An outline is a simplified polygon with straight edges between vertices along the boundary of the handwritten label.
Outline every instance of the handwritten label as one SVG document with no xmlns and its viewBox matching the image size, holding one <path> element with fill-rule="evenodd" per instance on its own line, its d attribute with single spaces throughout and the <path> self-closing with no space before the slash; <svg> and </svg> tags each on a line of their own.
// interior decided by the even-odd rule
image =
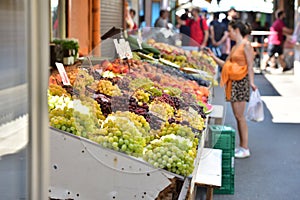
<svg viewBox="0 0 300 200">
<path fill-rule="evenodd" d="M 119 55 L 120 58 L 123 59 L 128 58 L 126 59 L 131 59 L 133 57 L 131 49 L 129 44 L 125 39 L 121 39 L 120 38 L 119 43 L 117 39 L 114 39 L 114 42 L 116 50 Z"/>
<path fill-rule="evenodd" d="M 174 35 L 174 34 L 170 29 L 162 28 L 160 29 L 162 30 L 160 30 L 162 34 L 163 34 L 165 38 L 168 38 Z"/>
<path fill-rule="evenodd" d="M 55 63 L 59 73 L 62 79 L 63 84 L 66 85 L 71 85 L 68 77 L 63 64 L 61 63 L 55 62 L 57 63 Z"/>
</svg>

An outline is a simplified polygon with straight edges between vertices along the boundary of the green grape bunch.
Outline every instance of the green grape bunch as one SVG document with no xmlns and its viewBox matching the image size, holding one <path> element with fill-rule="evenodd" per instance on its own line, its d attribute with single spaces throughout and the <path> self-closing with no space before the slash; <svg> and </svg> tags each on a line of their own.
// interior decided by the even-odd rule
<svg viewBox="0 0 300 200">
<path fill-rule="evenodd" d="M 118 151 L 137 157 L 142 157 L 144 148 L 147 142 L 147 136 L 151 137 L 150 136 L 150 127 L 148 123 L 143 117 L 129 112 L 117 112 L 109 115 L 106 119 L 102 125 L 101 129 L 94 134 L 90 139 L 102 145 L 103 147 L 112 149 Z"/>
<path fill-rule="evenodd" d="M 190 126 L 198 131 L 202 131 L 203 130 L 205 126 L 205 122 L 203 118 L 196 112 L 188 111 L 181 109 L 180 109 L 176 111 L 175 118 L 177 121 L 184 122 L 182 121 L 188 122 Z"/>
<path fill-rule="evenodd" d="M 121 112 L 119 111 L 115 113 L 114 116 L 123 117 L 129 118 L 127 119 L 130 120 L 139 131 L 145 139 L 147 144 L 152 140 L 154 139 L 154 135 L 150 133 L 150 126 L 149 124 L 143 116 L 135 114 L 135 113 L 127 111 L 125 112 Z"/>
<path fill-rule="evenodd" d="M 72 99 L 68 96 L 60 96 L 56 95 L 54 96 L 49 93 L 51 92 L 48 92 L 48 111 L 50 111 L 56 108 L 59 108 L 64 109 L 64 107 L 73 107 L 73 103 Z"/>
<path fill-rule="evenodd" d="M 91 113 L 89 107 L 83 105 L 81 101 L 77 99 L 73 101 L 71 99 L 68 104 L 64 103 L 68 97 L 58 97 L 63 102 L 62 104 L 57 104 L 54 108 L 50 110 L 49 115 L 49 120 L 50 126 L 73 134 L 79 136 L 83 137 L 88 138 L 89 135 L 93 135 L 97 130 L 99 126 L 98 121 L 95 113 Z"/>
<path fill-rule="evenodd" d="M 88 107 L 91 113 L 95 119 L 95 123 L 99 123 L 100 126 L 101 124 L 101 122 L 105 120 L 105 117 L 102 112 L 101 109 L 100 105 L 97 102 L 97 101 L 92 98 L 87 96 L 81 95 L 79 98 L 82 104 Z"/>
<path fill-rule="evenodd" d="M 59 85 L 51 84 L 53 85 L 49 85 L 48 89 L 48 93 L 53 96 L 65 96 L 70 97 L 70 94 L 63 88 Z"/>
<path fill-rule="evenodd" d="M 158 136 L 161 137 L 166 135 L 170 135 L 172 134 L 180 136 L 186 138 L 190 139 L 192 142 L 195 137 L 195 134 L 189 126 L 188 128 L 188 126 L 175 123 L 173 123 L 165 122 L 161 127 L 160 131 L 158 132 Z"/>
<path fill-rule="evenodd" d="M 78 72 L 78 74 L 76 78 L 76 80 L 74 84 L 74 89 L 78 90 L 82 94 L 84 94 L 86 90 L 86 86 L 87 86 L 91 85 L 94 81 L 93 75 L 92 77 L 86 70 L 82 69 L 81 68 Z"/>
<path fill-rule="evenodd" d="M 153 101 L 149 106 L 149 111 L 154 115 L 165 121 L 169 120 L 168 119 L 173 117 L 175 111 L 173 107 L 168 104 L 164 102 L 157 101 Z"/>
<path fill-rule="evenodd" d="M 99 92 L 109 96 L 119 96 L 121 95 L 121 91 L 117 85 L 113 85 L 112 82 L 111 82 L 107 80 L 100 80 L 97 85 L 97 89 Z"/>
<path fill-rule="evenodd" d="M 143 159 L 155 167 L 165 169 L 169 171 L 180 175 L 187 176 L 193 172 L 194 168 L 194 162 L 196 155 L 196 148 L 193 143 L 188 139 L 173 134 L 169 134 L 171 135 L 164 136 L 159 139 L 154 140 L 145 148 L 144 153 Z"/>
<path fill-rule="evenodd" d="M 146 89 L 146 90 L 154 85 L 154 84 L 150 79 L 146 78 L 136 78 L 132 80 L 131 80 L 129 84 L 129 88 L 134 91 L 138 89 Z"/>
<path fill-rule="evenodd" d="M 77 134 L 75 123 L 75 120 L 73 116 L 74 109 L 65 107 L 64 109 L 58 108 L 51 110 L 49 114 L 49 118 L 50 126 L 54 127 L 54 128 L 58 129 L 71 133 L 75 135 Z"/>
<path fill-rule="evenodd" d="M 148 103 L 150 100 L 150 94 L 145 92 L 145 91 L 141 89 L 138 89 L 135 91 L 134 92 L 132 96 L 138 101 L 138 103 L 144 104 L 142 103 Z"/>
<path fill-rule="evenodd" d="M 143 148 L 146 144 L 145 140 L 135 127 L 125 118 L 117 117 L 116 120 L 112 120 L 109 116 L 104 124 L 103 128 L 97 133 L 100 135 L 95 135 L 90 139 L 100 144 L 104 147 L 123 152 L 129 155 L 132 155 L 138 157 L 142 156 L 143 152 Z"/>
</svg>

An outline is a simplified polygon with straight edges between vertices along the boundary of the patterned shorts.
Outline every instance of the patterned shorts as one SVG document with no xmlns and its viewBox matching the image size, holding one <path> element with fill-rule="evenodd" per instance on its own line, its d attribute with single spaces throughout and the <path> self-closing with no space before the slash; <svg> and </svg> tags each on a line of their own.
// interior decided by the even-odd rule
<svg viewBox="0 0 300 200">
<path fill-rule="evenodd" d="M 250 94 L 250 85 L 248 75 L 246 77 L 241 80 L 237 81 L 232 81 L 232 85 L 231 98 L 230 102 L 239 102 L 244 101 L 249 102 Z"/>
</svg>

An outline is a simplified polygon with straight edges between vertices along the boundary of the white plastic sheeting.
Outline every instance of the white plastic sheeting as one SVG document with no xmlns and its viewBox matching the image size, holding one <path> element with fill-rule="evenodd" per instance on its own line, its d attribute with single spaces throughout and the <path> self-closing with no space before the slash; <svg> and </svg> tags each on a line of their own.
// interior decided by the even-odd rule
<svg viewBox="0 0 300 200">
<path fill-rule="evenodd" d="M 273 0 L 253 0 L 249 1 L 241 0 L 221 0 L 218 5 L 217 0 L 212 0 L 211 3 L 206 2 L 208 1 L 202 0 L 193 0 L 190 4 L 188 0 L 182 0 L 178 3 L 184 5 L 179 9 L 183 11 L 183 8 L 189 8 L 193 6 L 195 7 L 199 7 L 203 9 L 205 9 L 209 12 L 224 12 L 228 11 L 231 7 L 233 7 L 238 11 L 249 11 L 265 13 L 273 13 L 273 9 L 274 5 L 273 4 Z M 184 14 L 182 13 L 177 13 L 180 14 Z"/>
<path fill-rule="evenodd" d="M 222 12 L 227 11 L 232 7 L 233 7 L 238 11 L 249 11 L 267 13 L 273 13 L 273 9 L 274 5 L 273 4 L 273 0 L 253 0 L 249 1 L 241 0 L 221 0 L 219 4 L 217 4 L 217 0 L 212 0 L 210 7 L 208 7 L 208 12 Z M 195 2 L 197 2 L 197 0 L 192 1 Z"/>
</svg>

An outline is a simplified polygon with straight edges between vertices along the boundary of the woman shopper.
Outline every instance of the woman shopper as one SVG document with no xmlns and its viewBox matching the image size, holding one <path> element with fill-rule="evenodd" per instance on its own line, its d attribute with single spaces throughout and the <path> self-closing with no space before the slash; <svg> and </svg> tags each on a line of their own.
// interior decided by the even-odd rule
<svg viewBox="0 0 300 200">
<path fill-rule="evenodd" d="M 249 26 L 247 26 L 240 21 L 233 21 L 229 23 L 228 31 L 230 39 L 236 42 L 236 44 L 232 49 L 226 61 L 220 59 L 209 50 L 208 49 L 208 54 L 216 61 L 218 65 L 222 67 L 221 80 L 221 86 L 225 86 L 226 100 L 230 102 L 237 124 L 240 142 L 239 147 L 235 151 L 235 158 L 245 158 L 250 156 L 250 151 L 248 145 L 248 129 L 246 120 L 244 114 L 246 107 L 246 102 L 248 102 L 250 97 L 250 86 L 254 91 L 257 88 L 254 83 L 253 60 L 253 50 L 251 46 L 246 37 L 250 32 Z"/>
</svg>

